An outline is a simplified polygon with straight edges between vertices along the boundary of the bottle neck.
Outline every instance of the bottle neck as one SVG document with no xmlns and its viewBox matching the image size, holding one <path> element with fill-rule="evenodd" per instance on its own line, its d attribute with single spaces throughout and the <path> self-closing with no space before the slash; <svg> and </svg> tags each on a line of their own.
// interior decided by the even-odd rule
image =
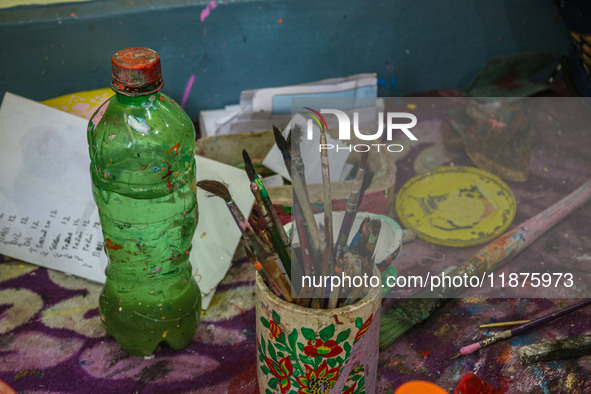
<svg viewBox="0 0 591 394">
<path fill-rule="evenodd" d="M 126 105 L 141 105 L 141 104 L 149 101 L 153 101 L 158 98 L 159 91 L 140 95 L 130 96 L 125 95 L 118 92 L 115 93 L 119 102 Z"/>
</svg>

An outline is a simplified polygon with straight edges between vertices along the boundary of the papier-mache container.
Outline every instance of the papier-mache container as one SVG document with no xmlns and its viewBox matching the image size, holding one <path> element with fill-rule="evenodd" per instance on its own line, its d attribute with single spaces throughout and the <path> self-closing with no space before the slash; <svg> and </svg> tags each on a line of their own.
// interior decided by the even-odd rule
<svg viewBox="0 0 591 394">
<path fill-rule="evenodd" d="M 260 276 L 257 274 L 256 289 L 257 374 L 260 394 L 281 393 L 316 392 L 325 393 L 328 388 L 330 393 L 374 393 L 376 385 L 379 338 L 381 295 L 381 288 L 377 287 L 370 288 L 366 296 L 354 304 L 336 309 L 320 309 L 306 308 L 282 300 L 270 291 Z M 376 268 L 375 274 L 380 275 Z"/>
</svg>

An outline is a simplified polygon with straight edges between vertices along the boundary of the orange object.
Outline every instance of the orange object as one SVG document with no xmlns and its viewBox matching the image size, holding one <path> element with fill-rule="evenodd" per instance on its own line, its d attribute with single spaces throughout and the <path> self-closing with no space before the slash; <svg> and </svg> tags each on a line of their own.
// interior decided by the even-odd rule
<svg viewBox="0 0 591 394">
<path fill-rule="evenodd" d="M 16 390 L 15 392 L 8 384 L 1 380 L 0 381 L 0 394 L 16 394 Z"/>
<path fill-rule="evenodd" d="M 411 381 L 401 385 L 395 392 L 394 394 L 450 394 L 441 387 L 433 383 L 425 381 Z"/>
</svg>

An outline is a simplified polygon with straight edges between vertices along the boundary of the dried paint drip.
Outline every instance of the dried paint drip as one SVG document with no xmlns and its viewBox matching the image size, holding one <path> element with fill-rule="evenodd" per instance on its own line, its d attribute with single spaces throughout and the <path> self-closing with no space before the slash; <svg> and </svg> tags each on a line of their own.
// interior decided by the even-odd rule
<svg viewBox="0 0 591 394">
<path fill-rule="evenodd" d="M 133 116 L 134 115 L 129 115 L 128 118 L 128 124 L 135 130 L 141 133 L 145 136 L 147 136 L 150 129 L 145 119 L 139 119 Z"/>
</svg>

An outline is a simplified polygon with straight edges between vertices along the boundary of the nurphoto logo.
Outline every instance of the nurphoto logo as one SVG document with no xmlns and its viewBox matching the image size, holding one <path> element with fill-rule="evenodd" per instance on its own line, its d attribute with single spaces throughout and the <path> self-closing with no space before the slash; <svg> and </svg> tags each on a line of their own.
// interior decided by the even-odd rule
<svg viewBox="0 0 591 394">
<path fill-rule="evenodd" d="M 363 141 L 374 141 L 375 143 L 368 143 L 350 144 L 347 146 L 341 146 L 333 144 L 319 144 L 319 151 L 326 150 L 336 150 L 337 152 L 341 150 L 360 152 L 367 152 L 373 149 L 379 151 L 385 149 L 393 153 L 403 151 L 403 145 L 399 144 L 383 143 L 384 125 L 384 119 L 383 112 L 378 112 L 378 128 L 376 132 L 372 134 L 361 133 L 359 126 L 359 112 L 353 112 L 353 132 L 356 138 Z M 322 109 L 318 111 L 308 107 L 303 107 L 309 111 L 310 118 L 307 122 L 307 140 L 313 140 L 313 121 L 315 121 L 319 128 L 324 131 L 328 130 L 327 122 L 322 114 L 331 114 L 337 117 L 338 125 L 338 139 L 345 142 L 351 141 L 351 121 L 348 114 L 341 110 L 333 109 Z M 415 115 L 407 112 L 387 112 L 386 117 L 385 138 L 386 142 L 391 142 L 395 131 L 401 131 L 412 141 L 417 141 L 416 136 L 409 130 L 417 124 L 417 119 Z M 409 122 L 400 123 L 400 119 L 405 119 Z"/>
</svg>

